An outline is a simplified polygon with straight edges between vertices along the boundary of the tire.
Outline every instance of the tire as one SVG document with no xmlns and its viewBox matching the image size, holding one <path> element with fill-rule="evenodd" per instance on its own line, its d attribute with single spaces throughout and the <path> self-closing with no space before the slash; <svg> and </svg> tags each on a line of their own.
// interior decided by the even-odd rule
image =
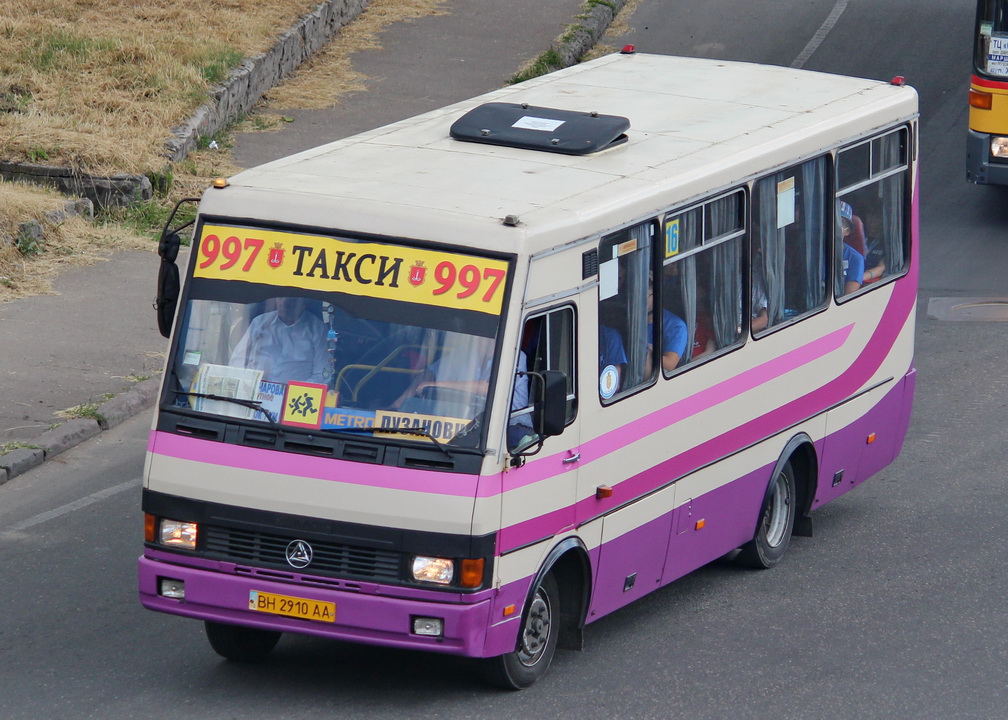
<svg viewBox="0 0 1008 720">
<path fill-rule="evenodd" d="M 209 621 L 205 621 L 205 631 L 210 644 L 214 651 L 226 659 L 238 662 L 255 662 L 263 659 L 271 652 L 278 642 L 281 636 L 280 632 L 263 630 Z"/>
<path fill-rule="evenodd" d="M 796 508 L 796 488 L 793 469 L 789 461 L 784 463 L 777 475 L 772 480 L 760 511 L 760 519 L 753 539 L 742 547 L 736 559 L 740 564 L 759 569 L 768 569 L 774 566 L 783 558 L 790 541 L 794 524 Z"/>
<path fill-rule="evenodd" d="M 485 660 L 486 679 L 493 685 L 512 690 L 520 690 L 530 687 L 546 673 L 555 653 L 559 634 L 559 592 L 553 574 L 546 574 L 533 593 L 524 616 L 516 650 L 501 656 Z"/>
</svg>

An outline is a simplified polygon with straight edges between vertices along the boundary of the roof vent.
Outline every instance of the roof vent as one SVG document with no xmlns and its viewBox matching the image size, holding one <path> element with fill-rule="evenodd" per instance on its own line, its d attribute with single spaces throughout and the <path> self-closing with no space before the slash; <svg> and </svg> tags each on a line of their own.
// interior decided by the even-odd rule
<svg viewBox="0 0 1008 720">
<path fill-rule="evenodd" d="M 453 123 L 450 130 L 451 137 L 464 141 L 574 155 L 587 155 L 626 142 L 630 121 L 625 117 L 605 115 L 594 112 L 580 112 L 510 103 L 487 103 L 474 108 Z"/>
</svg>

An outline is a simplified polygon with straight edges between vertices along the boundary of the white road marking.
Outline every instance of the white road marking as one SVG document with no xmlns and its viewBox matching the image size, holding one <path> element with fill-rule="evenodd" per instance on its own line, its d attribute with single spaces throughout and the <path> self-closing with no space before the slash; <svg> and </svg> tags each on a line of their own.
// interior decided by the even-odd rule
<svg viewBox="0 0 1008 720">
<path fill-rule="evenodd" d="M 796 68 L 802 68 L 811 56 L 818 48 L 835 25 L 846 8 L 849 0 L 838 0 L 830 14 L 797 58 L 791 63 L 791 67 Z"/>
<path fill-rule="evenodd" d="M 9 527 L 0 532 L 0 536 L 16 534 L 35 526 L 68 514 L 125 491 L 138 487 L 141 483 L 140 477 L 99 491 L 80 499 L 49 511 L 40 514 Z"/>
</svg>

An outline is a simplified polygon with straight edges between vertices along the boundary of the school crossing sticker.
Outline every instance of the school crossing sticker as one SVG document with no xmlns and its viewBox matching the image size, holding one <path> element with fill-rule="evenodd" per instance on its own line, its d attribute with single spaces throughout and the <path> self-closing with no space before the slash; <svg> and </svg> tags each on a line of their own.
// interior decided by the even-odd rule
<svg viewBox="0 0 1008 720">
<path fill-rule="evenodd" d="M 207 224 L 203 226 L 195 261 L 194 276 L 211 279 L 236 280 L 286 287 L 333 292 L 481 312 L 496 315 L 501 313 L 508 263 L 502 260 L 378 243 L 356 242 L 330 237 Z"/>
</svg>

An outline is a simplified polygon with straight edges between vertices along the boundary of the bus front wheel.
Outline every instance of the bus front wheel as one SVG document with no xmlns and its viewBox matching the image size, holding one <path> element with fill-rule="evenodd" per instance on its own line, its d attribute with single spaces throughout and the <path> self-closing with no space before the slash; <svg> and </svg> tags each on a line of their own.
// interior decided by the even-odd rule
<svg viewBox="0 0 1008 720">
<path fill-rule="evenodd" d="M 508 689 L 519 690 L 530 687 L 545 674 L 554 656 L 559 634 L 559 593 L 557 584 L 552 574 L 546 574 L 535 589 L 524 616 L 516 650 L 501 656 L 486 660 L 487 679 L 494 685 Z"/>
<path fill-rule="evenodd" d="M 796 488 L 793 469 L 789 460 L 781 468 L 771 483 L 760 512 L 760 518 L 754 538 L 740 549 L 737 560 L 744 565 L 760 569 L 768 569 L 777 564 L 783 557 L 789 544 L 795 520 Z"/>
<path fill-rule="evenodd" d="M 263 659 L 271 652 L 278 642 L 281 636 L 280 632 L 263 630 L 209 621 L 205 621 L 205 631 L 210 644 L 214 651 L 223 657 L 233 661 L 242 662 L 251 662 Z"/>
</svg>

